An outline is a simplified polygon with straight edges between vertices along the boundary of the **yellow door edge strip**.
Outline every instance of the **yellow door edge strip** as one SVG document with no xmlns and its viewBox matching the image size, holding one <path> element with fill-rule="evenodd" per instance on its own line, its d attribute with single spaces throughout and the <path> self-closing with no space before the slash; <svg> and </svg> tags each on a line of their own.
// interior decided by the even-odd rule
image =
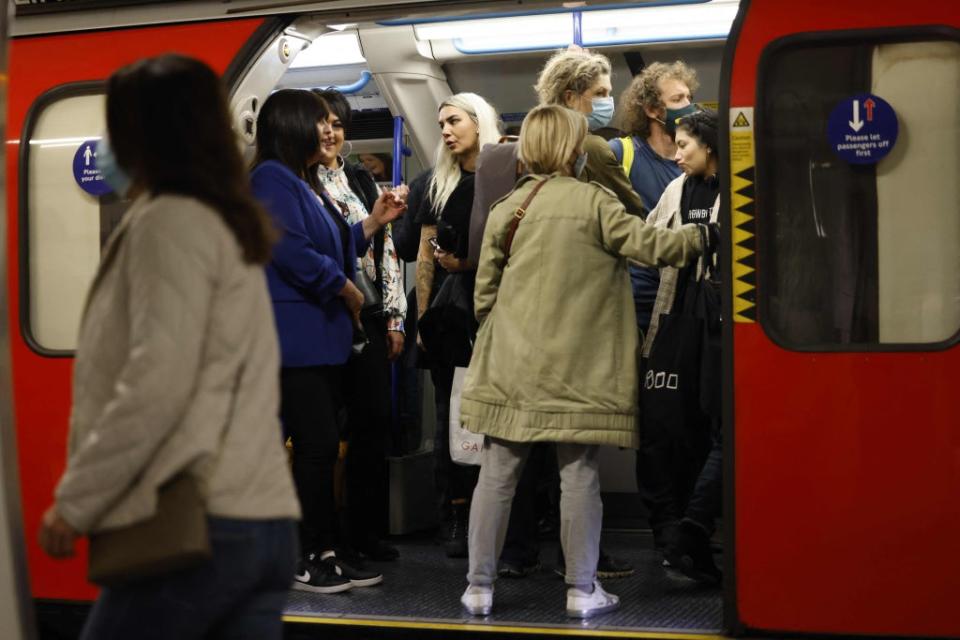
<svg viewBox="0 0 960 640">
<path fill-rule="evenodd" d="M 534 627 L 522 627 L 492 624 L 427 622 L 346 618 L 332 618 L 291 615 L 283 615 L 283 621 L 289 623 L 410 629 L 421 629 L 425 630 L 500 633 L 579 637 L 656 639 L 675 640 L 726 640 L 726 636 L 706 633 L 634 631 L 592 629 L 580 629 L 542 626 Z"/>
<path fill-rule="evenodd" d="M 734 257 L 732 266 L 734 301 L 734 323 L 752 323 L 756 321 L 756 278 L 754 274 L 756 267 L 755 211 L 754 206 L 755 158 L 753 124 L 754 118 L 753 107 L 730 107 L 729 137 L 730 141 L 731 236 L 733 241 L 732 252 Z"/>
</svg>

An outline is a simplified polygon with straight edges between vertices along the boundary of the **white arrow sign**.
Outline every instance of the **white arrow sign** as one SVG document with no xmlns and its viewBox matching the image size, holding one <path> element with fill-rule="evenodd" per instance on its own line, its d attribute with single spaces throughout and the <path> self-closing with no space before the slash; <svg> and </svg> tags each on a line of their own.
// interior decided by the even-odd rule
<svg viewBox="0 0 960 640">
<path fill-rule="evenodd" d="M 848 122 L 849 126 L 857 133 L 863 126 L 864 122 L 860 120 L 859 100 L 853 100 L 853 120 Z"/>
</svg>

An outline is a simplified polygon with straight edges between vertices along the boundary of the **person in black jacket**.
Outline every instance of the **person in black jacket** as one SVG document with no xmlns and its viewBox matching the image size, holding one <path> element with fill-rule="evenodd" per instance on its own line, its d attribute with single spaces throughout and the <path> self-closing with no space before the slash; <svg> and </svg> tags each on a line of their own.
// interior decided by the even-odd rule
<svg viewBox="0 0 960 640">
<path fill-rule="evenodd" d="M 357 261 L 357 278 L 366 282 L 365 304 L 360 317 L 368 344 L 348 361 L 346 386 L 347 412 L 346 433 L 341 436 L 341 453 L 346 458 L 346 521 L 341 544 L 376 560 L 393 560 L 399 556 L 398 550 L 383 541 L 388 505 L 386 454 L 390 437 L 391 413 L 391 384 L 390 363 L 402 353 L 405 341 L 404 322 L 407 306 L 399 262 L 389 226 L 375 236 L 366 253 Z M 346 97 L 334 90 L 315 91 L 329 105 L 328 128 L 321 140 L 321 159 L 318 169 L 318 177 L 324 191 L 337 206 L 345 221 L 351 225 L 367 217 L 381 191 L 366 167 L 346 162 L 340 154 L 351 122 L 352 111 Z M 405 198 L 406 187 L 399 187 L 393 194 Z"/>
<path fill-rule="evenodd" d="M 496 111 L 482 97 L 471 93 L 461 93 L 447 98 L 439 106 L 437 116 L 442 138 L 438 146 L 434 168 L 415 182 L 409 198 L 410 214 L 421 229 L 417 260 L 417 317 L 427 322 L 424 316 L 446 279 L 460 284 L 459 294 L 472 302 L 474 269 L 469 262 L 469 226 L 474 194 L 474 174 L 476 157 L 483 144 L 497 142 L 500 136 Z M 437 458 L 436 479 L 444 510 L 448 509 L 454 522 L 445 548 L 449 557 L 467 557 L 466 531 L 470 497 L 476 482 L 476 467 L 462 467 L 452 462 L 449 453 L 449 411 L 455 367 L 466 367 L 470 353 L 453 353 L 446 349 L 448 341 L 431 342 L 422 325 L 418 329 L 418 344 L 426 346 L 420 353 L 421 366 L 429 366 L 435 390 L 437 426 L 434 451 Z M 448 328 L 445 318 L 433 324 L 433 336 L 447 336 Z"/>
</svg>

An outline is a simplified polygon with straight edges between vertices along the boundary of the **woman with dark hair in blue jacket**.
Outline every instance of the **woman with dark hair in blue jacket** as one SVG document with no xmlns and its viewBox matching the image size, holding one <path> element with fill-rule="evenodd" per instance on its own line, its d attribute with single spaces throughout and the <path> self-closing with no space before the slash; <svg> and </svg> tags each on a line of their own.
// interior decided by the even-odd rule
<svg viewBox="0 0 960 640">
<path fill-rule="evenodd" d="M 347 565 L 335 555 L 334 469 L 338 452 L 338 414 L 343 404 L 343 366 L 350 356 L 364 298 L 353 282 L 357 257 L 367 252 L 369 240 L 377 231 L 403 213 L 405 205 L 390 193 L 379 196 L 369 217 L 349 227 L 319 186 L 316 169 L 321 157 L 320 142 L 330 111 L 322 99 L 307 90 L 281 90 L 271 95 L 263 105 L 257 121 L 257 155 L 252 177 L 253 192 L 271 214 L 281 234 L 266 270 L 281 347 L 281 420 L 293 446 L 293 474 L 303 513 L 300 530 L 303 553 L 293 588 L 319 593 L 335 593 L 356 586 L 369 586 L 382 582 L 382 575 Z"/>
</svg>

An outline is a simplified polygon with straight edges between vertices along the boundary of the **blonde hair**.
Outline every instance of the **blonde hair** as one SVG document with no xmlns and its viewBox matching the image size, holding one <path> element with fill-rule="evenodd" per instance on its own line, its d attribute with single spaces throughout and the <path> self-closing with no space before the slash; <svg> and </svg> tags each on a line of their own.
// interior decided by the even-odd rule
<svg viewBox="0 0 960 640">
<path fill-rule="evenodd" d="M 465 92 L 453 95 L 442 102 L 438 108 L 438 112 L 448 105 L 463 110 L 478 127 L 478 152 L 485 144 L 498 144 L 500 137 L 498 116 L 493 106 L 480 96 L 474 93 Z M 428 191 L 434 213 L 439 217 L 442 211 L 459 182 L 462 174 L 461 168 L 457 158 L 441 139 L 437 148 L 435 165 Z"/>
<path fill-rule="evenodd" d="M 625 131 L 640 138 L 646 138 L 650 133 L 650 118 L 646 113 L 645 108 L 658 109 L 664 106 L 660 93 L 659 82 L 663 79 L 674 79 L 686 84 L 692 95 L 699 87 L 696 72 L 682 61 L 678 60 L 672 63 L 655 62 L 644 68 L 632 81 L 628 88 L 621 94 L 619 111 L 622 115 L 621 125 Z"/>
<path fill-rule="evenodd" d="M 539 174 L 547 174 L 567 169 L 574 154 L 580 151 L 588 131 L 586 119 L 582 113 L 557 105 L 541 105 L 530 111 L 523 122 L 520 133 L 518 150 L 520 159 L 531 172 Z"/>
<path fill-rule="evenodd" d="M 604 75 L 611 75 L 611 64 L 606 56 L 583 49 L 578 50 L 564 50 L 553 55 L 547 62 L 539 74 L 535 88 L 541 105 L 558 104 L 565 106 L 564 93 L 569 90 L 579 96 L 589 89 Z"/>
</svg>

